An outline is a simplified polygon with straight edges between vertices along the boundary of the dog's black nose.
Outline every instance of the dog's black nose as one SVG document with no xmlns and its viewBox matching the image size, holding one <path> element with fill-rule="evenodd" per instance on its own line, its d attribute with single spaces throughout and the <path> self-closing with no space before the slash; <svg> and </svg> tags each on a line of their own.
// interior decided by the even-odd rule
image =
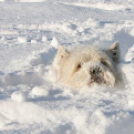
<svg viewBox="0 0 134 134">
<path fill-rule="evenodd" d="M 89 72 L 94 75 L 96 74 L 100 74 L 102 72 L 100 68 L 95 68 L 91 71 Z"/>
</svg>

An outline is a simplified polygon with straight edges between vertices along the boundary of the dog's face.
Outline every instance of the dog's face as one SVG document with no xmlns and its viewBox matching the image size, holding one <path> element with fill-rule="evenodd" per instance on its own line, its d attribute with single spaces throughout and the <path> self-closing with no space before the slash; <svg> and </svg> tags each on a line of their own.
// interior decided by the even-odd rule
<svg viewBox="0 0 134 134">
<path fill-rule="evenodd" d="M 54 68 L 57 72 L 57 76 L 59 80 L 68 85 L 72 87 L 78 87 L 89 86 L 95 83 L 98 84 L 104 84 L 113 86 L 115 85 L 117 81 L 116 76 L 116 72 L 115 65 L 119 60 L 120 53 L 119 46 L 118 42 L 116 42 L 107 50 L 101 50 L 97 48 L 93 47 L 86 46 L 78 48 L 76 48 L 70 51 L 65 50 L 65 48 L 61 46 L 59 46 L 58 52 L 53 62 L 53 66 Z"/>
</svg>

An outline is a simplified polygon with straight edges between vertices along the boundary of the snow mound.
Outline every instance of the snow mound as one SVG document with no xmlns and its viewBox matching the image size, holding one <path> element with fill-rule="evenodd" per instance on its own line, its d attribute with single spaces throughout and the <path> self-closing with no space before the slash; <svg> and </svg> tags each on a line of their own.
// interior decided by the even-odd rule
<svg viewBox="0 0 134 134">
<path fill-rule="evenodd" d="M 40 87 L 37 87 L 37 86 L 32 89 L 32 94 L 38 96 L 44 96 L 44 97 L 48 94 L 47 89 L 48 88 L 42 87 L 44 88 Z"/>
<path fill-rule="evenodd" d="M 58 48 L 59 42 L 58 41 L 54 36 L 51 43 L 51 44 L 53 47 Z"/>
<path fill-rule="evenodd" d="M 18 42 L 21 43 L 26 43 L 27 41 L 28 40 L 24 37 L 18 37 Z"/>
<path fill-rule="evenodd" d="M 11 99 L 18 102 L 22 102 L 26 101 L 26 97 L 25 93 L 17 92 L 13 92 L 11 95 Z"/>
</svg>

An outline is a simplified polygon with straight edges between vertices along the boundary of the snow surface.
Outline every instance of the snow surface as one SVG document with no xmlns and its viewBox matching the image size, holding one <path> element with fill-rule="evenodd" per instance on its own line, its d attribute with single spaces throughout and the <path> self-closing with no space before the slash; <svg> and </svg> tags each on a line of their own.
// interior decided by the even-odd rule
<svg viewBox="0 0 134 134">
<path fill-rule="evenodd" d="M 38 3 L 28 3 L 32 0 L 27 1 L 21 0 L 1 0 L 0 7 L 0 134 L 133 134 L 134 132 L 134 60 L 134 4 L 133 0 L 62 0 L 58 1 L 52 0 L 39 0 Z M 123 76 L 124 84 L 123 84 L 117 88 L 103 87 L 98 87 L 86 88 L 76 91 L 62 86 L 56 82 L 51 68 L 51 64 L 59 44 L 70 47 L 79 46 L 83 44 L 88 45 L 94 44 L 97 46 L 108 48 L 113 42 L 118 40 L 120 43 L 122 55 L 121 56 L 121 61 L 118 66 Z"/>
</svg>

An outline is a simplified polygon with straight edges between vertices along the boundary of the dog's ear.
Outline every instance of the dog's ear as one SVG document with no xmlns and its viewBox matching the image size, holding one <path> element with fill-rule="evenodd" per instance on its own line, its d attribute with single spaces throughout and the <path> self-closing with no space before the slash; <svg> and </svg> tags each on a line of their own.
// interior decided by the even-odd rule
<svg viewBox="0 0 134 134">
<path fill-rule="evenodd" d="M 111 45 L 109 49 L 106 51 L 109 56 L 111 57 L 114 62 L 119 62 L 120 58 L 120 48 L 119 43 L 117 40 L 115 43 Z"/>
<path fill-rule="evenodd" d="M 69 55 L 69 51 L 68 53 L 67 51 L 63 46 L 59 45 L 58 48 L 58 55 L 62 58 L 64 58 L 68 56 Z"/>
</svg>

